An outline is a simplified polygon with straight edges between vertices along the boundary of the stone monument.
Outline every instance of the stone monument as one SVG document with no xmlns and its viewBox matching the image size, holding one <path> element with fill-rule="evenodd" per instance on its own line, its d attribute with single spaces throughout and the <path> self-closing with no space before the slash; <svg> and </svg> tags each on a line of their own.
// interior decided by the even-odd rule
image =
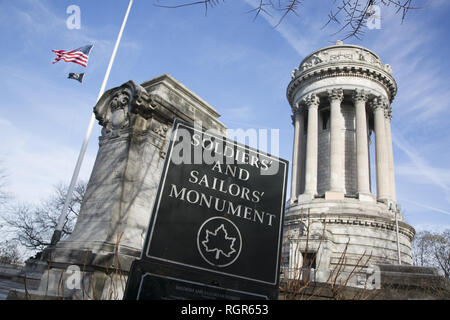
<svg viewBox="0 0 450 320">
<path fill-rule="evenodd" d="M 308 276 L 319 282 L 327 282 L 331 271 L 339 269 L 343 276 L 350 273 L 356 266 L 364 264 L 389 263 L 412 264 L 411 243 L 415 233 L 414 229 L 403 220 L 396 198 L 391 130 L 392 109 L 391 104 L 397 92 L 397 86 L 390 66 L 382 63 L 379 57 L 373 52 L 360 46 L 344 44 L 340 40 L 336 44 L 316 51 L 306 57 L 292 74 L 292 80 L 287 87 L 287 98 L 293 111 L 294 138 L 291 194 L 285 220 L 285 256 L 286 266 L 289 270 L 308 265 L 312 271 Z M 371 165 L 376 167 L 376 193 L 371 188 Z M 375 164 L 370 163 L 371 142 L 375 144 Z M 357 285 L 356 276 L 353 285 Z"/>
<path fill-rule="evenodd" d="M 175 118 L 202 125 L 206 129 L 214 129 L 224 135 L 226 128 L 218 119 L 219 115 L 215 109 L 168 74 L 165 74 L 139 85 L 131 81 L 105 92 L 94 108 L 94 112 L 102 130 L 99 140 L 99 149 L 76 224 L 72 235 L 44 251 L 42 259 L 48 263 L 48 270 L 43 273 L 38 291 L 32 293 L 42 296 L 62 297 L 76 299 L 118 299 L 122 297 L 131 262 L 140 256 L 161 172 L 172 124 Z"/>
</svg>

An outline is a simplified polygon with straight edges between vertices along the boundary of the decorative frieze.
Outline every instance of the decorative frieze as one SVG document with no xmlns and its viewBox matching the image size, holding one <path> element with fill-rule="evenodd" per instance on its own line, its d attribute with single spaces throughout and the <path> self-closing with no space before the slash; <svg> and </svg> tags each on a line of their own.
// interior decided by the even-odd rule
<svg viewBox="0 0 450 320">
<path fill-rule="evenodd" d="M 341 62 L 352 62 L 369 64 L 379 68 L 383 68 L 382 64 L 379 58 L 371 52 L 361 47 L 350 45 L 337 44 L 337 45 L 326 48 L 316 52 L 312 54 L 303 60 L 298 70 L 302 72 L 309 69 L 322 64 Z"/>
<path fill-rule="evenodd" d="M 362 218 L 358 217 L 344 217 L 340 218 L 334 217 L 307 217 L 300 215 L 291 215 L 285 218 L 285 226 L 291 230 L 295 230 L 295 226 L 304 226 L 309 223 L 311 225 L 317 221 L 326 226 L 337 225 L 355 225 L 380 229 L 384 229 L 393 231 L 397 230 L 396 229 L 395 221 L 378 218 L 375 221 L 373 218 L 367 219 Z M 414 229 L 410 226 L 402 222 L 399 228 L 399 233 L 404 235 L 408 237 L 412 241 L 414 237 L 415 233 Z M 324 229 L 327 230 L 327 227 Z"/>
</svg>

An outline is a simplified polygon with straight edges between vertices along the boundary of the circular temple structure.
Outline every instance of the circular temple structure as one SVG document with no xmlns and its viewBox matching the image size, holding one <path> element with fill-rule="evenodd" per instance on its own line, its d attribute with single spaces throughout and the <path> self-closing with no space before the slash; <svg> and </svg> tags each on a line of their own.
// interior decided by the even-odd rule
<svg viewBox="0 0 450 320">
<path fill-rule="evenodd" d="M 392 109 L 391 104 L 397 92 L 397 86 L 389 64 L 383 65 L 379 57 L 371 51 L 360 46 L 344 44 L 339 40 L 335 45 L 320 49 L 307 56 L 292 74 L 292 80 L 287 87 L 287 98 L 293 111 L 294 139 L 291 187 L 291 195 L 285 218 L 284 277 L 293 278 L 307 276 L 318 282 L 329 282 L 339 269 L 341 280 L 355 286 L 363 285 L 356 273 L 363 272 L 370 265 L 380 263 L 393 263 L 412 264 L 411 243 L 415 233 L 414 229 L 403 221 L 396 199 L 391 130 Z M 372 191 L 370 150 L 375 151 L 376 193 Z M 371 149 L 372 137 L 375 145 Z"/>
</svg>

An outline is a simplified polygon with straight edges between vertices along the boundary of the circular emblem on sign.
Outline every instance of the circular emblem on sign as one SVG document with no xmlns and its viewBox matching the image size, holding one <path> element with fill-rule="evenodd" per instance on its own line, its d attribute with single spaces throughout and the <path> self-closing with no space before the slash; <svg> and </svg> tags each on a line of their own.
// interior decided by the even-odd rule
<svg viewBox="0 0 450 320">
<path fill-rule="evenodd" d="M 200 254 L 205 261 L 209 264 L 218 267 L 225 267 L 230 265 L 235 262 L 241 252 L 242 244 L 242 239 L 239 230 L 235 224 L 228 219 L 221 217 L 213 217 L 204 222 L 199 229 L 197 236 L 197 246 Z"/>
</svg>

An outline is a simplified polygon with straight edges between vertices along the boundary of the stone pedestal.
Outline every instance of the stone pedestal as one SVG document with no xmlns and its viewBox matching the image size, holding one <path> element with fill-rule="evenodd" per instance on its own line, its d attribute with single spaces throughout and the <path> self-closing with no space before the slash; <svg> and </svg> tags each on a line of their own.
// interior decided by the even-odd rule
<svg viewBox="0 0 450 320">
<path fill-rule="evenodd" d="M 370 193 L 359 193 L 358 195 L 358 199 L 363 202 L 372 202 L 372 203 L 376 202 L 376 196 Z"/>
<path fill-rule="evenodd" d="M 39 293 L 49 295 L 66 295 L 76 298 L 85 298 L 120 299 L 124 291 L 128 271 L 133 260 L 140 256 L 165 156 L 173 120 L 177 118 L 191 123 L 198 122 L 206 129 L 214 129 L 221 133 L 225 133 L 225 126 L 217 119 L 220 115 L 208 104 L 172 77 L 166 74 L 139 85 L 131 81 L 105 92 L 94 108 L 95 115 L 102 128 L 98 153 L 75 228 L 71 236 L 44 251 L 44 260 L 49 263 L 49 270 L 42 275 Z M 79 291 L 68 290 L 71 286 Z M 61 280 L 70 286 L 63 284 L 61 288 Z M 71 281 L 77 283 L 70 285 Z"/>
</svg>

